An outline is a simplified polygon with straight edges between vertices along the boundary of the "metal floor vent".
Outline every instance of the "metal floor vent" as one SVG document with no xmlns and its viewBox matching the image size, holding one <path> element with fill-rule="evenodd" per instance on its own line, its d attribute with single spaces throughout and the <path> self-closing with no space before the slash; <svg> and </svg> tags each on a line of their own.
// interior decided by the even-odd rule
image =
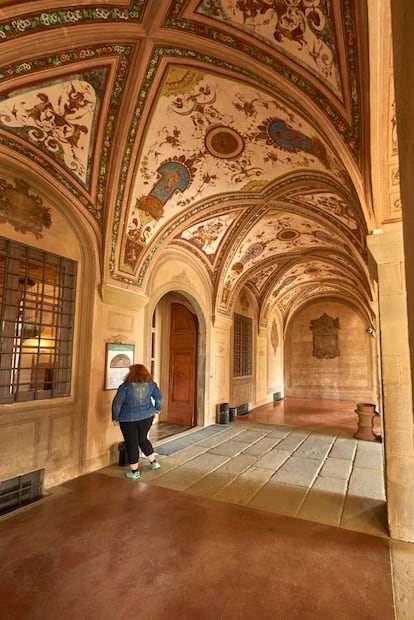
<svg viewBox="0 0 414 620">
<path fill-rule="evenodd" d="M 248 413 L 248 403 L 246 403 L 239 405 L 237 408 L 237 414 L 238 416 L 245 415 Z"/>
<path fill-rule="evenodd" d="M 43 497 L 43 488 L 44 470 L 42 469 L 0 482 L 0 515 L 10 512 L 18 508 L 31 503 Z"/>
</svg>

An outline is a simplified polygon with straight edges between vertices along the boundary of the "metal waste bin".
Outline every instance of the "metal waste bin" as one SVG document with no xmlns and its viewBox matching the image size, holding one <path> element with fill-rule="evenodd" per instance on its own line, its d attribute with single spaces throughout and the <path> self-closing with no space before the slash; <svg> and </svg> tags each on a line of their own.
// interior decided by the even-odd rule
<svg viewBox="0 0 414 620">
<path fill-rule="evenodd" d="M 118 462 L 119 466 L 125 466 L 129 465 L 127 455 L 126 445 L 125 442 L 120 442 L 118 445 L 119 458 Z"/>
<path fill-rule="evenodd" d="M 229 422 L 229 403 L 221 403 L 219 406 L 219 423 L 222 424 L 228 424 Z"/>
</svg>

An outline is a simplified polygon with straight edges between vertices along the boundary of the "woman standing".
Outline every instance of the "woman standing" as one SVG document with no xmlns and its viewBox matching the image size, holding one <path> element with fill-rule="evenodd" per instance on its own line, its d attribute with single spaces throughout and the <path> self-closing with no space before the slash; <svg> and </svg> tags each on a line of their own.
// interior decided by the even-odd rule
<svg viewBox="0 0 414 620">
<path fill-rule="evenodd" d="M 160 413 L 163 401 L 163 396 L 157 384 L 153 379 L 151 373 L 141 364 L 135 364 L 130 367 L 129 372 L 124 381 L 119 387 L 112 403 L 112 420 L 115 425 L 119 424 L 125 441 L 130 471 L 126 472 L 126 477 L 134 479 L 140 478 L 140 473 L 138 469 L 139 447 L 147 457 L 153 470 L 161 467 L 156 459 L 152 444 L 148 439 L 148 435 L 154 416 Z"/>
</svg>

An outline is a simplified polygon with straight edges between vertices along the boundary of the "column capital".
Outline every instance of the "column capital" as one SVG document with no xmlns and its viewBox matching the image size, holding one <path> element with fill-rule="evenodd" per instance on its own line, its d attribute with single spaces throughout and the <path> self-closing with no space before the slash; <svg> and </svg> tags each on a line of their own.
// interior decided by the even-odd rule
<svg viewBox="0 0 414 620">
<path fill-rule="evenodd" d="M 380 231 L 376 231 L 367 236 L 367 245 L 369 252 L 374 260 L 378 264 L 404 262 L 404 246 L 402 225 L 398 225 L 398 227 L 390 229 L 391 230 L 384 229 Z"/>
<path fill-rule="evenodd" d="M 103 303 L 122 307 L 131 310 L 139 310 L 146 306 L 149 301 L 149 297 L 142 293 L 117 287 L 109 284 L 103 284 L 99 287 Z"/>
</svg>

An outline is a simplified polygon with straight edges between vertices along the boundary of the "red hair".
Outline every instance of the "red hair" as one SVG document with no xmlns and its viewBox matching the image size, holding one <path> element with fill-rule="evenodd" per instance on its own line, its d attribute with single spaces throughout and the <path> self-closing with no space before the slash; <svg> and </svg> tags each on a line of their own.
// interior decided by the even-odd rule
<svg viewBox="0 0 414 620">
<path fill-rule="evenodd" d="M 151 374 L 144 365 L 140 364 L 135 364 L 130 367 L 129 372 L 124 381 L 129 382 L 135 382 L 133 383 L 143 382 L 147 383 L 153 381 L 153 378 Z"/>
</svg>

